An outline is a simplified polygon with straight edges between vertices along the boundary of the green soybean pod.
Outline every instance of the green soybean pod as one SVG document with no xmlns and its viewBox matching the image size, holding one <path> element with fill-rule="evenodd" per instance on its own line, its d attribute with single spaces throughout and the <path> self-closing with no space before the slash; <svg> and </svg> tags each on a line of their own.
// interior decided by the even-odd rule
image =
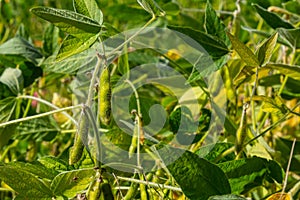
<svg viewBox="0 0 300 200">
<path fill-rule="evenodd" d="M 89 127 L 89 120 L 87 116 L 86 116 L 83 111 L 82 113 L 78 129 L 77 128 L 74 144 L 72 148 L 71 148 L 69 160 L 69 164 L 71 165 L 79 161 L 81 158 L 83 154 L 84 146 L 83 141 L 87 136 L 88 131 Z"/>
<path fill-rule="evenodd" d="M 134 199 L 135 196 L 137 192 L 139 184 L 134 182 L 131 182 L 130 188 L 129 189 L 124 197 L 124 200 L 129 200 Z M 136 179 L 134 178 L 138 178 L 138 174 L 136 173 L 135 173 L 133 178 Z"/>
<path fill-rule="evenodd" d="M 136 119 L 134 128 L 131 142 L 128 153 L 129 153 L 129 158 L 131 158 L 132 157 L 134 153 L 136 153 L 138 142 L 138 130 L 139 128 L 137 120 L 138 120 L 136 116 Z"/>
<path fill-rule="evenodd" d="M 114 198 L 111 187 L 107 179 L 103 179 L 103 183 L 102 181 L 100 188 L 101 186 L 101 192 L 102 190 L 101 198 L 99 199 L 106 200 L 114 200 Z"/>
<path fill-rule="evenodd" d="M 107 126 L 110 124 L 111 118 L 111 91 L 110 76 L 110 72 L 107 66 L 105 66 L 100 75 L 98 93 L 98 106 L 99 118 L 101 123 Z"/>
<path fill-rule="evenodd" d="M 240 158 L 243 147 L 244 142 L 247 134 L 247 122 L 246 113 L 248 106 L 248 105 L 246 102 L 243 107 L 243 108 L 240 125 L 237 131 L 236 136 L 236 147 L 235 145 L 237 155 L 236 159 Z"/>
<path fill-rule="evenodd" d="M 98 178 L 96 179 L 95 179 L 91 185 L 91 186 L 88 191 L 87 196 L 88 199 L 91 200 L 99 200 L 99 199 L 101 195 L 101 180 L 102 179 Z"/>
</svg>

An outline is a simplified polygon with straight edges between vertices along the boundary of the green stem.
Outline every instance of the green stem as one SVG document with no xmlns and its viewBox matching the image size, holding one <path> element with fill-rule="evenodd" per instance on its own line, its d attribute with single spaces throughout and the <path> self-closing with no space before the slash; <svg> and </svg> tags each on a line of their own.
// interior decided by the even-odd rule
<svg viewBox="0 0 300 200">
<path fill-rule="evenodd" d="M 72 106 L 64 108 L 62 108 L 52 111 L 46 112 L 41 114 L 33 115 L 35 116 L 30 116 L 25 118 L 21 118 L 19 119 L 13 120 L 6 122 L 0 124 L 0 128 L 5 126 L 13 124 L 22 122 L 38 118 L 47 116 L 64 111 L 80 108 L 82 107 L 82 105 L 78 105 L 76 106 Z"/>
<path fill-rule="evenodd" d="M 134 34 L 130 37 L 123 43 L 114 49 L 113 51 L 109 52 L 107 56 L 108 56 L 108 57 L 112 55 L 117 51 L 123 47 L 123 46 L 127 44 L 135 37 L 139 34 L 148 26 L 157 18 L 154 15 L 146 24 Z"/>
</svg>

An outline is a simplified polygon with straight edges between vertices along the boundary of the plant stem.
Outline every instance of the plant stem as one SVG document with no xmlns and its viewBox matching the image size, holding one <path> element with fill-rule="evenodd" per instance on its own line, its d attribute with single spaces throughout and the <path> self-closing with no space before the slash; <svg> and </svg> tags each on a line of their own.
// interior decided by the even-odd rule
<svg viewBox="0 0 300 200">
<path fill-rule="evenodd" d="M 121 180 L 132 182 L 143 184 L 146 184 L 152 187 L 164 189 L 169 189 L 175 191 L 182 192 L 181 188 L 176 187 L 167 185 L 161 184 L 145 181 L 140 180 L 131 178 L 117 176 L 118 179 Z"/>
<path fill-rule="evenodd" d="M 117 47 L 112 51 L 108 53 L 107 57 L 111 56 L 112 55 L 117 51 L 123 47 L 123 46 L 127 44 L 135 37 L 139 34 L 148 26 L 157 18 L 155 16 L 153 17 L 140 29 L 134 34 L 130 37 L 123 43 Z"/>
<path fill-rule="evenodd" d="M 21 95 L 16 98 L 18 98 L 29 99 L 37 101 L 46 105 L 52 108 L 57 110 L 62 109 L 58 107 L 48 101 L 45 100 L 37 97 L 25 95 Z M 74 123 L 77 128 L 78 124 L 76 120 L 66 112 L 62 112 L 62 114 L 63 114 Z"/>
<path fill-rule="evenodd" d="M 5 126 L 13 124 L 22 122 L 38 118 L 43 117 L 64 111 L 80 108 L 83 106 L 81 105 L 76 105 L 78 106 L 73 106 L 62 108 L 60 108 L 56 110 L 47 112 L 41 114 L 33 115 L 35 116 L 30 116 L 25 118 L 21 118 L 19 119 L 13 120 L 6 122 L 0 124 L 0 128 Z"/>
</svg>

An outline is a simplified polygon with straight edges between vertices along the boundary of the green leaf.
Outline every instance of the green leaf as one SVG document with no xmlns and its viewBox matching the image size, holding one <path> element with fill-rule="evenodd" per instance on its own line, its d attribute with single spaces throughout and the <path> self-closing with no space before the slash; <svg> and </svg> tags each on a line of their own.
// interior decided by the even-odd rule
<svg viewBox="0 0 300 200">
<path fill-rule="evenodd" d="M 29 163 L 17 162 L 7 164 L 10 166 L 15 167 L 37 176 L 42 179 L 44 179 L 53 180 L 54 178 L 59 172 L 55 171 L 55 170 L 50 168 L 46 168 L 45 166 L 38 162 Z"/>
<path fill-rule="evenodd" d="M 0 82 L 1 82 L 7 86 L 13 93 L 13 94 L 18 95 L 21 91 L 22 93 L 24 81 L 22 74 L 22 72 L 20 69 L 12 68 L 6 68 L 0 77 Z"/>
<path fill-rule="evenodd" d="M 49 56 L 51 55 L 58 49 L 59 45 L 59 29 L 52 24 L 48 25 L 43 36 L 43 49 L 47 56 Z"/>
<path fill-rule="evenodd" d="M 257 66 L 261 65 L 260 64 L 257 58 L 251 50 L 236 37 L 232 35 L 228 32 L 227 31 L 227 35 L 228 35 L 231 42 L 234 50 L 238 53 L 241 58 L 247 65 L 256 67 Z"/>
<path fill-rule="evenodd" d="M 61 172 L 69 170 L 68 164 L 66 163 L 62 160 L 58 158 L 50 156 L 46 156 L 44 157 L 43 157 L 37 160 L 42 164 L 42 165 L 49 169 L 52 169 L 56 171 Z"/>
<path fill-rule="evenodd" d="M 299 27 L 298 29 L 290 29 L 278 28 L 277 30 L 280 35 L 281 36 L 285 39 L 287 40 L 290 45 L 291 46 L 296 49 L 299 49 L 300 47 L 300 31 Z"/>
<path fill-rule="evenodd" d="M 197 30 L 192 29 L 188 27 L 183 27 L 169 26 L 167 27 L 171 29 L 177 31 L 186 35 L 193 39 L 199 44 L 206 50 L 208 54 L 214 58 L 219 58 L 225 55 L 229 52 L 226 45 L 220 40 L 219 40 L 208 34 Z M 196 44 L 192 44 L 194 43 L 188 38 L 181 38 L 186 41 L 190 45 L 195 48 L 199 48 L 200 47 Z M 200 49 L 201 52 L 204 49 Z M 179 35 L 180 37 L 183 35 Z"/>
<path fill-rule="evenodd" d="M 258 58 L 260 65 L 261 66 L 269 62 L 272 56 L 272 54 L 276 44 L 278 36 L 278 33 L 274 33 L 273 35 L 262 43 L 258 50 Z"/>
<path fill-rule="evenodd" d="M 288 111 L 288 110 L 285 104 L 282 99 L 278 96 L 276 96 L 272 98 L 268 97 L 261 97 L 263 102 L 262 109 L 264 112 L 273 113 L 278 113 L 282 115 L 287 113 Z"/>
<path fill-rule="evenodd" d="M 256 33 L 257 34 L 265 37 L 265 38 L 273 36 L 270 33 L 262 31 L 255 29 L 250 28 L 248 27 L 242 26 L 242 29 L 252 33 Z M 287 41 L 282 38 L 283 37 L 278 37 L 278 43 L 279 43 L 292 48 L 292 47 Z M 278 35 L 280 36 L 280 34 Z"/>
<path fill-rule="evenodd" d="M 15 110 L 16 104 L 16 98 L 14 97 L 8 97 L 4 99 L 1 99 L 0 102 L 0 122 L 5 122 L 9 121 L 12 117 L 13 114 Z"/>
<path fill-rule="evenodd" d="M 86 50 L 90 47 L 95 43 L 99 36 L 99 34 L 95 34 L 97 35 L 83 35 L 83 37 L 81 38 L 73 37 L 72 35 L 68 35 L 63 42 L 61 47 L 56 57 L 56 61 L 61 61 L 71 56 L 82 52 Z"/>
<path fill-rule="evenodd" d="M 293 78 L 293 79 L 300 80 L 300 66 L 296 65 L 279 64 L 275 63 L 269 63 L 265 65 L 265 68 L 269 68 L 271 69 L 278 70 L 281 74 L 289 76 Z"/>
<path fill-rule="evenodd" d="M 95 64 L 96 58 L 96 54 L 95 49 L 91 48 L 88 49 L 78 54 L 68 57 L 63 60 L 61 60 L 57 61 L 55 55 L 51 56 L 45 60 L 42 64 L 43 68 L 45 72 L 52 72 L 66 74 L 74 74 L 80 69 L 85 69 L 92 66 L 94 67 L 96 63 Z"/>
<path fill-rule="evenodd" d="M 262 185 L 264 179 L 267 177 L 277 181 L 279 183 L 281 183 L 283 179 L 283 173 L 281 167 L 274 161 L 256 157 L 251 157 L 253 158 L 248 158 L 220 163 L 218 166 L 224 171 L 226 175 L 229 179 L 230 185 L 231 185 L 232 193 L 236 194 L 240 194 L 248 191 L 255 187 Z"/>
<path fill-rule="evenodd" d="M 225 175 L 220 168 L 204 159 L 200 158 L 195 154 L 191 152 L 176 148 L 168 147 L 164 146 L 163 148 L 159 150 L 162 160 L 168 163 L 170 163 L 167 167 L 170 172 L 182 189 L 185 195 L 189 198 L 195 200 L 204 200 L 209 198 L 210 196 L 217 195 L 227 194 L 231 192 L 231 190 L 227 179 Z M 178 155 L 181 155 L 177 160 L 173 159 L 178 157 Z"/>
<path fill-rule="evenodd" d="M 75 11 L 88 17 L 94 20 L 100 24 L 101 26 L 103 22 L 103 15 L 97 4 L 95 0 L 73 0 L 73 6 L 74 4 Z"/>
<path fill-rule="evenodd" d="M 220 156 L 227 150 L 234 146 L 234 145 L 235 144 L 222 142 L 223 143 L 210 144 L 199 148 L 195 153 L 196 154 L 200 157 L 204 158 L 211 162 L 215 162 L 216 159 Z M 232 160 L 235 158 L 235 155 L 233 151 L 231 154 L 227 155 L 217 162 L 223 162 L 227 161 Z"/>
<path fill-rule="evenodd" d="M 247 200 L 246 198 L 239 196 L 231 194 L 227 195 L 219 195 L 210 197 L 208 200 Z"/>
<path fill-rule="evenodd" d="M 169 2 L 165 4 L 162 7 L 162 8 L 166 13 L 167 15 L 176 16 L 180 14 L 180 7 L 177 3 L 171 2 Z"/>
<path fill-rule="evenodd" d="M 279 28 L 293 29 L 295 27 L 288 22 L 284 20 L 279 16 L 278 15 L 271 12 L 262 7 L 257 4 L 253 4 L 257 12 L 265 21 L 268 25 L 274 29 Z"/>
<path fill-rule="evenodd" d="M 165 13 L 154 0 L 137 0 L 137 1 L 143 9 L 149 13 L 154 17 L 160 16 L 164 16 L 165 14 Z"/>
<path fill-rule="evenodd" d="M 98 34 L 100 32 L 101 28 L 100 24 L 92 19 L 87 17 L 83 15 L 72 11 L 60 9 L 44 7 L 36 7 L 31 9 L 31 12 L 43 19 L 44 19 L 52 23 L 63 31 L 75 37 L 81 38 L 84 35 L 88 33 L 94 34 Z"/>
<path fill-rule="evenodd" d="M 228 36 L 227 36 L 225 31 L 226 29 L 225 25 L 223 23 L 217 15 L 216 11 L 213 8 L 210 2 L 208 0 L 206 5 L 205 20 L 205 29 L 208 34 L 215 36 L 222 40 L 223 43 L 224 41 L 224 44 L 229 45 L 230 43 Z"/>
<path fill-rule="evenodd" d="M 33 46 L 28 42 L 22 38 L 18 37 L 14 37 L 16 38 L 13 38 L 0 45 L 0 57 L 1 55 L 16 56 L 21 57 L 26 60 L 33 62 L 34 64 L 38 64 L 37 59 L 41 58 L 43 57 L 41 53 Z"/>
<path fill-rule="evenodd" d="M 36 178 L 36 176 L 18 167 L 6 165 L 2 166 L 0 166 L 0 179 L 10 186 L 12 188 L 18 193 L 19 197 L 21 197 L 24 199 L 32 199 L 36 200 L 41 199 L 47 199 L 51 200 L 53 196 L 54 196 L 52 192 L 40 179 Z"/>
<path fill-rule="evenodd" d="M 75 170 L 71 171 L 63 172 L 56 176 L 53 180 L 51 184 L 51 188 L 55 195 L 62 195 L 71 198 L 75 197 L 76 195 L 86 189 L 88 186 L 92 181 L 94 179 L 95 171 L 94 169 L 78 169 L 80 170 Z"/>
</svg>

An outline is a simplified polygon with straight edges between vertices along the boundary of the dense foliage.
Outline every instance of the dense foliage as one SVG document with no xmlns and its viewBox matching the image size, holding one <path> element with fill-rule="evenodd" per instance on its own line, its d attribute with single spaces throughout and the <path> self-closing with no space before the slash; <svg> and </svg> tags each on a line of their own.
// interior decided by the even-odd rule
<svg viewBox="0 0 300 200">
<path fill-rule="evenodd" d="M 47 0 L 42 1 L 26 0 L 0 0 L 0 199 L 169 199 L 211 200 L 216 199 L 300 199 L 300 37 L 300 2 L 296 0 L 238 0 L 216 1 L 196 0 L 191 1 L 177 0 L 72 0 L 59 1 Z"/>
</svg>

